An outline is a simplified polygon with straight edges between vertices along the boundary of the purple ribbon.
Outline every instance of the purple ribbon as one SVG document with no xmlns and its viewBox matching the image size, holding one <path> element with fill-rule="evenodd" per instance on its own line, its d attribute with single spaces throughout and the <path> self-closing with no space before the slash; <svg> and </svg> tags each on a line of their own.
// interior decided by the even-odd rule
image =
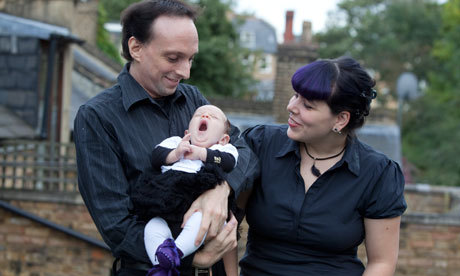
<svg viewBox="0 0 460 276">
<path fill-rule="evenodd" d="M 147 276 L 179 276 L 179 272 L 176 268 L 180 266 L 180 257 L 183 255 L 177 247 L 173 239 L 167 239 L 159 246 L 156 252 L 157 259 L 159 262 L 159 264 L 154 266 L 153 268 L 148 271 Z"/>
</svg>

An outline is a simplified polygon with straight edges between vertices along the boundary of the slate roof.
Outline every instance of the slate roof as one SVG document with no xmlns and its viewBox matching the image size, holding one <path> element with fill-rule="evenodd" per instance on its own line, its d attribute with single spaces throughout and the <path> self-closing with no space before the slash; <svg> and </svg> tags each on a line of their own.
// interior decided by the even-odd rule
<svg viewBox="0 0 460 276">
<path fill-rule="evenodd" d="M 24 121 L 17 116 L 6 108 L 0 104 L 0 139 L 28 138 L 32 138 L 36 136 L 36 133 L 34 129 Z"/>
<path fill-rule="evenodd" d="M 74 35 L 66 28 L 37 21 L 29 19 L 19 17 L 3 13 L 0 13 L 0 35 L 8 34 L 9 35 L 14 34 L 15 36 L 26 37 L 33 37 L 48 40 L 54 35 L 60 36 L 76 42 L 81 42 L 83 41 Z"/>
<path fill-rule="evenodd" d="M 249 32 L 255 34 L 255 45 L 249 48 L 252 50 L 261 50 L 266 53 L 273 54 L 277 53 L 277 42 L 276 31 L 274 27 L 265 21 L 261 19 L 251 17 L 245 18 L 244 23 L 237 27 L 238 34 L 244 31 Z"/>
<path fill-rule="evenodd" d="M 15 16 L 0 12 L 0 36 L 31 37 L 45 40 L 49 40 L 54 37 L 58 37 L 67 41 L 70 42 L 82 43 L 83 41 L 73 34 L 66 28 L 37 21 Z M 24 138 L 31 139 L 37 137 L 36 131 L 29 125 L 19 117 L 5 107 L 0 105 L 0 139 L 7 139 Z"/>
</svg>

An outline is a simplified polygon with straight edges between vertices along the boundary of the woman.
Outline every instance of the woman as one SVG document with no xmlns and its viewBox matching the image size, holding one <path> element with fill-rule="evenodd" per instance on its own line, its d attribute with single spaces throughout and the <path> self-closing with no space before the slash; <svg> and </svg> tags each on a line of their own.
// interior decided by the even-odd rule
<svg viewBox="0 0 460 276">
<path fill-rule="evenodd" d="M 342 57 L 334 60 L 319 60 L 298 69 L 291 79 L 295 92 L 287 107 L 289 114 L 288 125 L 276 126 L 257 126 L 246 131 L 243 135 L 260 160 L 261 172 L 255 183 L 246 207 L 249 228 L 246 252 L 240 263 L 242 276 L 271 275 L 393 275 L 398 257 L 400 218 L 407 207 L 403 196 L 404 177 L 398 164 L 358 140 L 355 135 L 355 130 L 363 125 L 365 116 L 369 114 L 370 104 L 377 94 L 373 88 L 375 82 L 353 58 Z M 357 247 L 365 239 L 368 262 L 366 268 L 357 257 Z"/>
</svg>

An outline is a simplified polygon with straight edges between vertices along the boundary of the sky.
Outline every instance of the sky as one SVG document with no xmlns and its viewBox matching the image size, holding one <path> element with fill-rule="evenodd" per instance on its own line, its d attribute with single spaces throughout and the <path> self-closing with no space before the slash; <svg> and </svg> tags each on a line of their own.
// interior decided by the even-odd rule
<svg viewBox="0 0 460 276">
<path fill-rule="evenodd" d="M 340 0 L 235 0 L 236 4 L 235 8 L 237 13 L 241 13 L 245 12 L 253 14 L 257 17 L 266 21 L 276 28 L 278 43 L 282 43 L 285 26 L 285 15 L 287 10 L 294 10 L 294 18 L 293 29 L 294 35 L 301 35 L 302 21 L 308 21 L 312 22 L 313 33 L 324 30 L 328 11 L 336 10 L 336 5 Z"/>
</svg>

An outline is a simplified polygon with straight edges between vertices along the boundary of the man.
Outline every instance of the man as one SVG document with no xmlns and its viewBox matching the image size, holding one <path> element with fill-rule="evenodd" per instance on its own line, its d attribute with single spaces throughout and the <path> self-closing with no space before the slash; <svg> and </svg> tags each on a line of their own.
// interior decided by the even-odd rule
<svg viewBox="0 0 460 276">
<path fill-rule="evenodd" d="M 130 197 L 133 186 L 141 173 L 151 167 L 150 156 L 153 148 L 168 136 L 182 136 L 196 108 L 209 103 L 195 87 L 179 83 L 183 79 L 188 79 L 193 59 L 198 51 L 198 36 L 194 21 L 197 12 L 190 6 L 178 0 L 159 0 L 135 3 L 122 12 L 122 36 L 123 55 L 128 62 L 120 74 L 116 85 L 104 91 L 79 108 L 74 127 L 79 179 L 80 192 L 99 231 L 117 259 L 114 265 L 114 274 L 119 275 L 145 275 L 151 265 L 144 246 L 143 235 L 145 222 L 139 220 L 132 212 L 132 203 Z M 201 211 L 203 215 L 200 231 L 196 240 L 197 245 L 207 231 L 207 241 L 202 249 L 182 260 L 184 266 L 192 264 L 196 268 L 210 267 L 226 253 L 236 247 L 236 222 L 234 217 L 224 226 L 227 215 L 227 197 L 232 192 L 238 194 L 255 174 L 256 162 L 252 153 L 238 137 L 238 130 L 233 127 L 231 142 L 238 148 L 239 156 L 237 167 L 227 177 L 227 182 L 205 193 L 198 198 L 184 217 L 184 222 L 196 211 Z M 181 275 L 194 274 L 198 271 L 189 271 Z"/>
</svg>

